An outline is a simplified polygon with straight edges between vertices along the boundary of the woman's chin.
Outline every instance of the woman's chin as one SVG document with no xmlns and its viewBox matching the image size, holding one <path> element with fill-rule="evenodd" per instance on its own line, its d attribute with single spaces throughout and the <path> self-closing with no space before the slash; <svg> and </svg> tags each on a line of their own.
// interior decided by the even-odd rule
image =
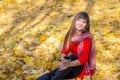
<svg viewBox="0 0 120 80">
<path fill-rule="evenodd" d="M 81 31 L 83 29 L 76 29 L 76 31 Z"/>
</svg>

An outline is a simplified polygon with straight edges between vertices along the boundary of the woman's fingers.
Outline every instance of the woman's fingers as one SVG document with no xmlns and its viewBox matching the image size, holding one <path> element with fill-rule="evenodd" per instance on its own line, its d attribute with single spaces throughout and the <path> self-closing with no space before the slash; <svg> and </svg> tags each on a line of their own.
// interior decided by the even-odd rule
<svg viewBox="0 0 120 80">
<path fill-rule="evenodd" d="M 62 62 L 65 61 L 67 60 L 63 57 L 61 57 Z"/>
<path fill-rule="evenodd" d="M 61 62 L 59 62 L 58 65 L 59 71 L 67 69 L 68 67 L 65 63 Z"/>
<path fill-rule="evenodd" d="M 67 66 L 61 66 L 63 67 L 59 68 L 60 71 L 64 70 L 68 68 Z"/>
</svg>

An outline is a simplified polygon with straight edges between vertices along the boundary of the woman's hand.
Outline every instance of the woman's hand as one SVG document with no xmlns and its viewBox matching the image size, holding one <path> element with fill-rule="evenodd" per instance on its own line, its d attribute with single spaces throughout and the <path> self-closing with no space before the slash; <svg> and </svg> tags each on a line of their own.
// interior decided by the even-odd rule
<svg viewBox="0 0 120 80">
<path fill-rule="evenodd" d="M 68 60 L 63 57 L 61 57 L 61 59 L 59 63 L 58 64 L 59 70 L 64 70 L 68 68 L 69 66 L 70 60 Z"/>
<path fill-rule="evenodd" d="M 58 63 L 59 71 L 67 69 L 69 67 L 67 63 L 66 65 L 66 62 L 60 62 Z"/>
</svg>

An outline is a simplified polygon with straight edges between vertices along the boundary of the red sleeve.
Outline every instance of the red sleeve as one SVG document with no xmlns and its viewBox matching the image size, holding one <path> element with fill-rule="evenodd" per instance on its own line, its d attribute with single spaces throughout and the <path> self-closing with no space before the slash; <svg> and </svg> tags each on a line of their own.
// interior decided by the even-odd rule
<svg viewBox="0 0 120 80">
<path fill-rule="evenodd" d="M 63 54 L 67 55 L 68 56 L 69 49 L 67 49 L 67 45 L 65 45 L 61 52 Z"/>
<path fill-rule="evenodd" d="M 79 58 L 80 63 L 83 64 L 88 60 L 90 48 L 91 43 L 91 39 L 90 38 L 86 38 L 84 41 L 84 44 L 82 53 L 80 57 Z"/>
</svg>

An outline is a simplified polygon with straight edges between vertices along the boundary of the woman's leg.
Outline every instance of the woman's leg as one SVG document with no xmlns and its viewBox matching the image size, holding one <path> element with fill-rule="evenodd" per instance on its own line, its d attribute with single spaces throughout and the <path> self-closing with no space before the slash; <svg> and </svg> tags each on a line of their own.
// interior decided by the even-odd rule
<svg viewBox="0 0 120 80">
<path fill-rule="evenodd" d="M 57 70 L 60 68 L 58 68 L 54 70 L 41 76 L 36 79 L 37 80 L 60 80 L 58 79 L 62 80 L 64 76 L 65 77 L 71 70 L 71 68 L 66 69 L 61 71 Z"/>
<path fill-rule="evenodd" d="M 50 80 L 52 76 L 56 75 L 55 74 L 58 70 L 58 68 L 48 73 L 44 74 L 36 79 L 37 80 Z"/>
<path fill-rule="evenodd" d="M 61 71 L 57 71 L 54 76 L 52 76 L 50 80 L 61 80 L 70 72 L 72 68 L 69 68 Z"/>
<path fill-rule="evenodd" d="M 69 74 L 72 69 L 73 68 L 69 68 L 61 71 L 58 71 L 58 68 L 53 71 L 49 73 L 43 75 L 37 78 L 36 80 L 57 80 L 62 79 L 67 75 Z M 72 60 L 72 61 L 77 59 L 78 58 L 72 55 L 70 56 Z"/>
</svg>

